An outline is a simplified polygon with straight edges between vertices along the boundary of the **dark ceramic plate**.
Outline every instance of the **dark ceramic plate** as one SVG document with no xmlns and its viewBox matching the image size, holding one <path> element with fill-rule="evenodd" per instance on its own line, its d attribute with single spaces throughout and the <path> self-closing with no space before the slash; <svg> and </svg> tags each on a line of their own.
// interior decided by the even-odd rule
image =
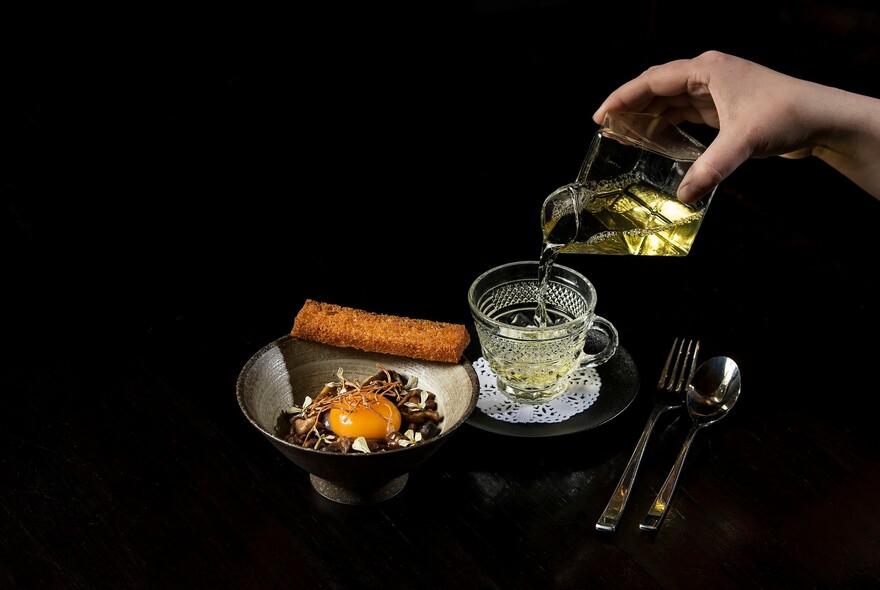
<svg viewBox="0 0 880 590">
<path fill-rule="evenodd" d="M 494 419 L 477 408 L 471 414 L 466 423 L 484 430 L 499 434 L 520 437 L 547 437 L 564 435 L 592 429 L 606 423 L 620 415 L 634 400 L 639 389 L 640 381 L 638 370 L 630 355 L 625 349 L 618 347 L 617 351 L 609 361 L 597 368 L 601 381 L 598 399 L 587 409 L 562 422 L 556 423 L 512 423 Z"/>
</svg>

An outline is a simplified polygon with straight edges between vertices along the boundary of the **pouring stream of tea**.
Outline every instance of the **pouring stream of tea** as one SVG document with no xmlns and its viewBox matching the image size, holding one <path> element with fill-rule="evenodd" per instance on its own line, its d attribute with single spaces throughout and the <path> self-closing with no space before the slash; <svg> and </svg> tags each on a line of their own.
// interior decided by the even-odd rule
<svg viewBox="0 0 880 590">
<path fill-rule="evenodd" d="M 546 296 L 548 289 L 554 263 L 559 253 L 560 248 L 564 245 L 550 243 L 545 240 L 541 253 L 538 267 L 539 277 L 539 286 L 537 302 L 534 321 L 536 326 L 542 327 L 548 325 L 551 321 L 548 315 L 546 305 Z"/>
</svg>

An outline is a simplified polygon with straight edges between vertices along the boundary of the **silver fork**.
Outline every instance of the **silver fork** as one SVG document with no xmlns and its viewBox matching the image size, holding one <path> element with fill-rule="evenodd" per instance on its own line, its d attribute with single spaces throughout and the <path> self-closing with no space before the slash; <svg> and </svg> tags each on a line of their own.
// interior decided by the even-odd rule
<svg viewBox="0 0 880 590">
<path fill-rule="evenodd" d="M 649 438 L 659 417 L 668 411 L 680 407 L 684 404 L 687 388 L 694 374 L 700 344 L 698 340 L 689 340 L 676 338 L 671 348 L 659 380 L 654 398 L 655 403 L 641 436 L 612 496 L 596 524 L 596 529 L 602 531 L 614 531 L 625 507 Z"/>
</svg>

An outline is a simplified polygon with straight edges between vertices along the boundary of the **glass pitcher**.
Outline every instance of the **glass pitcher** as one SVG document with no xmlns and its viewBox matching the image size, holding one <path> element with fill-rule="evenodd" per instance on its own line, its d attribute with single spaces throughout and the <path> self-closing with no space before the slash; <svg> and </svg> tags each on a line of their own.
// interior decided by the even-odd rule
<svg viewBox="0 0 880 590">
<path fill-rule="evenodd" d="M 560 253 L 606 254 L 652 256 L 686 256 L 690 251 L 716 189 L 691 204 L 681 203 L 675 195 L 685 173 L 705 148 L 701 143 L 661 116 L 642 113 L 619 113 L 608 115 L 593 139 L 587 155 L 575 182 L 561 187 L 545 198 L 541 219 L 545 248 Z"/>
</svg>

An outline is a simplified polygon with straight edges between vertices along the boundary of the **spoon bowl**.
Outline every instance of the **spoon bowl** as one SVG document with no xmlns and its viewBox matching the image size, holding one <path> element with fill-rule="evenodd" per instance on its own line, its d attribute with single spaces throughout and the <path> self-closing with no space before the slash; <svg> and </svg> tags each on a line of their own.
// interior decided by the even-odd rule
<svg viewBox="0 0 880 590">
<path fill-rule="evenodd" d="M 738 365 L 730 357 L 718 356 L 709 359 L 702 363 L 696 371 L 687 392 L 687 407 L 689 415 L 694 422 L 702 426 L 709 425 L 723 418 L 735 404 L 741 391 L 741 375 Z"/>
<path fill-rule="evenodd" d="M 697 432 L 704 427 L 714 423 L 727 415 L 738 399 L 741 391 L 741 377 L 739 367 L 730 357 L 718 356 L 704 361 L 696 370 L 687 391 L 687 409 L 693 423 L 676 460 L 656 498 L 640 526 L 641 530 L 654 532 L 658 530 L 666 514 L 686 457 Z"/>
</svg>

